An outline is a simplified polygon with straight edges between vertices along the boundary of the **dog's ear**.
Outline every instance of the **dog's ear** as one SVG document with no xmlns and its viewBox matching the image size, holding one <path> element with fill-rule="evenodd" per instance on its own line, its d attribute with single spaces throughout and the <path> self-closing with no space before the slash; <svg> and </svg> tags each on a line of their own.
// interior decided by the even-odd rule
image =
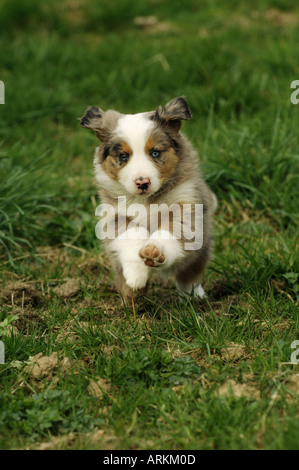
<svg viewBox="0 0 299 470">
<path fill-rule="evenodd" d="M 96 134 L 101 141 L 105 141 L 107 138 L 107 133 L 105 130 L 103 123 L 103 117 L 104 113 L 101 109 L 94 106 L 89 106 L 86 111 L 83 117 L 81 119 L 80 117 L 80 122 L 81 126 L 90 129 L 95 130 Z"/>
<path fill-rule="evenodd" d="M 159 123 L 159 125 L 166 126 L 173 131 L 178 132 L 181 126 L 182 120 L 191 120 L 191 114 L 187 102 L 184 97 L 177 97 L 172 100 L 163 107 L 160 105 L 153 116 L 153 120 Z"/>
</svg>

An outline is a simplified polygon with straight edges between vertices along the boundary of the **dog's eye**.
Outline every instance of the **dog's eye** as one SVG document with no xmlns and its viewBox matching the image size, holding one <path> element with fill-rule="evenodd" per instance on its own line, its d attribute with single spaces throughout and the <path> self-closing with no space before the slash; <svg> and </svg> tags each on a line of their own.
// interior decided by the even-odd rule
<svg viewBox="0 0 299 470">
<path fill-rule="evenodd" d="M 129 157 L 130 156 L 126 153 L 123 153 L 119 154 L 119 160 L 122 162 L 127 162 Z"/>
<path fill-rule="evenodd" d="M 160 157 L 161 152 L 158 150 L 152 150 L 150 154 L 153 158 L 156 158 Z"/>
</svg>

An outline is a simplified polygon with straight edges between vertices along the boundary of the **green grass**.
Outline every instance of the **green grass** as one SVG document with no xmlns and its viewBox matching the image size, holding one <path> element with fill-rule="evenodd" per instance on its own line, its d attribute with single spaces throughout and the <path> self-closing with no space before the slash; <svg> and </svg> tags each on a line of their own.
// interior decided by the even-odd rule
<svg viewBox="0 0 299 470">
<path fill-rule="evenodd" d="M 0 0 L 0 78 L 5 84 L 5 105 L 0 105 L 0 243 L 1 281 L 0 338 L 5 344 L 5 364 L 0 365 L 0 449 L 39 448 L 118 449 L 298 449 L 298 365 L 291 364 L 292 342 L 298 339 L 299 260 L 298 253 L 299 105 L 290 104 L 291 82 L 299 78 L 299 10 L 295 0 L 268 0 L 251 2 L 171 1 L 64 1 Z M 219 206 L 215 219 L 215 253 L 204 280 L 208 299 L 200 304 L 178 301 L 174 286 L 154 283 L 149 296 L 143 303 L 125 307 L 119 305 L 108 263 L 94 234 L 97 196 L 93 178 L 92 155 L 97 144 L 94 135 L 81 129 L 78 120 L 89 104 L 132 113 L 152 109 L 179 95 L 186 95 L 194 118 L 182 128 L 198 150 L 205 179 L 218 197 Z M 52 368 L 35 378 L 32 371 L 32 356 L 52 357 L 58 355 Z M 156 16 L 162 28 L 143 30 L 134 25 L 135 16 Z M 56 290 L 70 279 L 79 281 L 71 297 Z M 98 396 L 91 393 L 90 383 L 101 379 Z M 230 348 L 242 345 L 234 355 Z"/>
</svg>

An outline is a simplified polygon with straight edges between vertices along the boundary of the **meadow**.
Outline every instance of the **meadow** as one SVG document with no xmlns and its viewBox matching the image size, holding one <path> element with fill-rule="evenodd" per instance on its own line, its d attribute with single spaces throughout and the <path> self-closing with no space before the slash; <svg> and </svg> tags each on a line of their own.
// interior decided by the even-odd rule
<svg viewBox="0 0 299 470">
<path fill-rule="evenodd" d="M 0 80 L 5 84 L 5 104 L 0 104 L 0 338 L 5 348 L 5 359 L 0 366 L 0 449 L 250 449 L 299 449 L 298 393 L 299 375 L 295 342 L 298 338 L 299 261 L 298 256 L 299 105 L 291 104 L 291 83 L 299 78 L 299 7 L 295 0 L 236 1 L 180 0 L 109 1 L 61 0 L 0 0 Z M 203 175 L 219 200 L 214 223 L 215 253 L 203 284 L 208 296 L 203 302 L 179 301 L 173 283 L 153 282 L 147 299 L 124 307 L 114 287 L 110 265 L 95 234 L 97 197 L 92 162 L 97 137 L 81 128 L 78 119 L 89 105 L 131 113 L 151 110 L 181 94 L 187 97 L 193 118 L 181 128 L 198 151 Z"/>
</svg>

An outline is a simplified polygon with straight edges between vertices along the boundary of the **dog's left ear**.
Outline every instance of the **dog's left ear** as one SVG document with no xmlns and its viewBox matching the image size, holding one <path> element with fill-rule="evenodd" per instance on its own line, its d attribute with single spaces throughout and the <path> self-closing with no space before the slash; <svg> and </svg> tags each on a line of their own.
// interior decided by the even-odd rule
<svg viewBox="0 0 299 470">
<path fill-rule="evenodd" d="M 172 100 L 163 107 L 160 105 L 153 116 L 153 120 L 159 123 L 160 125 L 165 126 L 176 132 L 178 132 L 181 126 L 182 120 L 191 120 L 191 114 L 187 102 L 184 97 L 177 97 Z"/>
<path fill-rule="evenodd" d="M 84 116 L 80 119 L 81 126 L 95 131 L 98 137 L 102 142 L 107 138 L 102 119 L 104 113 L 101 109 L 94 106 L 89 106 L 85 112 Z"/>
</svg>

